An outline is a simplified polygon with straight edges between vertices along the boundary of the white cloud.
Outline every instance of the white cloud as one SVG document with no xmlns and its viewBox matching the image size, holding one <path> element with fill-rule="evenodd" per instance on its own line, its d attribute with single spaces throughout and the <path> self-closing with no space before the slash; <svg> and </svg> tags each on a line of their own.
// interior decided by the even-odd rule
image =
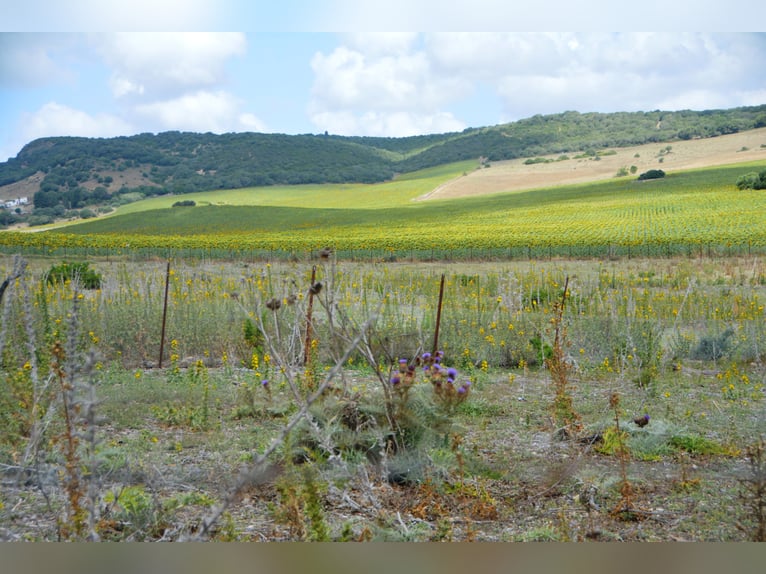
<svg viewBox="0 0 766 574">
<path fill-rule="evenodd" d="M 346 43 L 328 54 L 316 54 L 311 64 L 315 77 L 309 114 L 316 125 L 335 133 L 377 133 L 399 136 L 404 124 L 409 131 L 443 124 L 428 119 L 450 117 L 446 123 L 454 125 L 465 123 L 454 111 L 482 85 L 500 101 L 500 117 L 486 121 L 485 125 L 567 110 L 612 112 L 660 109 L 710 109 L 762 104 L 766 78 L 761 72 L 766 54 L 766 35 L 674 33 L 434 33 L 417 37 L 364 34 L 342 37 Z"/>
<path fill-rule="evenodd" d="M 403 137 L 428 133 L 442 133 L 460 131 L 467 126 L 447 112 L 441 112 L 432 114 L 405 112 L 378 112 L 370 111 L 359 114 L 343 111 L 337 112 L 322 112 L 312 115 L 311 120 L 321 131 L 325 130 L 333 134 L 355 136 L 361 135 L 370 136 Z"/>
<path fill-rule="evenodd" d="M 239 131 L 266 131 L 265 124 L 252 114 L 241 111 L 242 102 L 237 98 L 223 91 L 211 92 L 200 91 L 186 94 L 174 99 L 142 104 L 135 107 L 134 112 L 141 124 L 157 126 L 155 131 L 174 130 L 221 133 Z"/>
<path fill-rule="evenodd" d="M 27 141 L 42 137 L 59 136 L 109 137 L 130 132 L 132 128 L 128 123 L 116 116 L 108 114 L 91 114 L 54 102 L 48 102 L 37 111 L 24 117 L 21 123 L 23 133 Z"/>
<path fill-rule="evenodd" d="M 246 41 L 243 33 L 118 33 L 92 36 L 92 40 L 108 64 L 113 70 L 110 86 L 115 97 L 142 96 L 149 98 L 176 96 L 186 90 L 208 87 L 222 83 L 225 79 L 225 64 L 232 57 L 245 55 Z"/>
<path fill-rule="evenodd" d="M 0 88 L 36 88 L 56 83 L 73 81 L 75 75 L 57 60 L 69 60 L 77 43 L 69 36 L 57 34 L 18 34 L 0 33 Z"/>
<path fill-rule="evenodd" d="M 395 32 L 393 33 L 346 33 L 342 34 L 343 43 L 352 49 L 367 54 L 380 56 L 387 55 L 399 55 L 408 53 L 412 48 L 414 43 L 418 40 L 419 34 L 410 32 Z"/>
<path fill-rule="evenodd" d="M 465 128 L 465 124 L 443 107 L 450 101 L 470 93 L 472 86 L 462 78 L 435 74 L 432 61 L 424 51 L 418 48 L 413 35 L 370 34 L 346 37 L 352 47 L 341 45 L 329 54 L 316 53 L 311 63 L 315 78 L 309 110 L 310 119 L 318 128 L 340 134 L 401 136 L 438 131 L 451 131 Z"/>
<path fill-rule="evenodd" d="M 21 2 L 13 2 L 13 9 L 3 10 L 3 28 L 9 31 L 75 31 L 136 30 L 149 31 L 214 30 L 224 23 L 226 15 L 232 11 L 234 0 L 131 0 L 127 2 L 119 2 L 99 0 L 69 0 L 65 2 L 46 0 L 25 0 Z"/>
<path fill-rule="evenodd" d="M 650 28 L 674 33 L 678 30 L 750 31 L 761 27 L 766 17 L 766 5 L 748 0 L 676 0 L 672 2 L 661 0 L 647 0 L 636 6 L 629 6 L 613 0 L 587 0 L 581 3 L 568 0 L 548 0 L 544 3 L 524 2 L 509 2 L 505 0 L 472 0 L 468 2 L 450 2 L 446 4 L 441 0 L 369 0 L 362 2 L 355 0 L 330 0 L 323 3 L 323 10 L 315 16 L 315 25 L 319 30 L 332 31 L 356 30 L 361 31 L 402 30 L 414 32 L 437 31 L 558 31 L 643 30 Z"/>
</svg>

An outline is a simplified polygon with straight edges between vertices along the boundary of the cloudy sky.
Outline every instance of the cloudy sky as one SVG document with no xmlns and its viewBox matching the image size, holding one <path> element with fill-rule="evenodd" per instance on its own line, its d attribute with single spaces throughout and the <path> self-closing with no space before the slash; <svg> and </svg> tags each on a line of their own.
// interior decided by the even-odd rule
<svg viewBox="0 0 766 574">
<path fill-rule="evenodd" d="M 38 137 L 62 135 L 101 137 L 173 130 L 222 133 L 245 131 L 393 136 L 448 132 L 570 110 L 590 112 L 724 108 L 766 104 L 766 33 L 751 28 L 766 21 L 766 8 L 752 6 L 749 0 L 659 2 L 644 0 L 641 13 L 630 14 L 637 27 L 660 30 L 649 33 L 625 30 L 624 3 L 592 0 L 588 11 L 581 3 L 548 1 L 544 12 L 509 7 L 517 3 L 496 0 L 477 0 L 444 13 L 442 2 L 391 0 L 382 3 L 335 0 L 320 4 L 312 1 L 210 0 L 134 0 L 112 4 L 99 0 L 0 0 L 0 162 L 16 155 L 23 145 Z M 375 32 L 382 29 L 406 29 L 395 33 Z M 541 20 L 552 12 L 559 17 Z"/>
</svg>

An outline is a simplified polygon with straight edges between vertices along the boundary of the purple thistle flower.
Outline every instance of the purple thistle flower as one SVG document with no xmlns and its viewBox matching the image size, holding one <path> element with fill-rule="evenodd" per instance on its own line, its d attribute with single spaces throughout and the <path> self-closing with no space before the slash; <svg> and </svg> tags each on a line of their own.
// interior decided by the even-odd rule
<svg viewBox="0 0 766 574">
<path fill-rule="evenodd" d="M 464 386 L 462 386 L 457 389 L 458 394 L 464 394 L 467 392 L 467 388 Z"/>
<path fill-rule="evenodd" d="M 448 377 L 452 378 L 454 380 L 456 377 L 458 373 L 456 369 L 454 368 L 449 368 L 447 372 Z"/>
<path fill-rule="evenodd" d="M 261 382 L 261 385 L 265 387 L 267 387 L 269 385 L 269 381 L 267 379 L 263 379 Z"/>
<path fill-rule="evenodd" d="M 394 375 L 391 379 L 391 381 L 390 381 L 392 385 L 398 385 L 401 381 L 400 377 L 398 375 Z"/>
<path fill-rule="evenodd" d="M 431 358 L 431 354 L 428 352 L 426 352 L 422 354 L 422 359 L 425 361 L 429 360 Z"/>
</svg>

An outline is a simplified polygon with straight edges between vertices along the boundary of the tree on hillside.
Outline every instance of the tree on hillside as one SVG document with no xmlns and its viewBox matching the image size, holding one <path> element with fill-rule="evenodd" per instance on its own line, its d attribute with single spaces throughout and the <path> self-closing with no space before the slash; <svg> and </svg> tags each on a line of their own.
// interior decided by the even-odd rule
<svg viewBox="0 0 766 574">
<path fill-rule="evenodd" d="M 758 190 L 762 189 L 766 189 L 766 170 L 764 170 L 759 173 L 755 172 L 751 172 L 741 176 L 737 179 L 736 184 L 737 188 L 741 190 L 748 189 L 754 189 Z"/>
<path fill-rule="evenodd" d="M 639 175 L 638 180 L 640 181 L 654 179 L 664 178 L 666 174 L 663 170 L 659 169 L 652 169 Z"/>
</svg>

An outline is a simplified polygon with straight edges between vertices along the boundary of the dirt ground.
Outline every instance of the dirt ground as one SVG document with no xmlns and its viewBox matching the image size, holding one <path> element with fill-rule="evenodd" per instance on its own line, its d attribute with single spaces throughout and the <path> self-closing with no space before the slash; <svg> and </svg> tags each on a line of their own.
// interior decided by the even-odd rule
<svg viewBox="0 0 766 574">
<path fill-rule="evenodd" d="M 482 195 L 493 193 L 518 191 L 562 185 L 574 184 L 613 178 L 620 169 L 636 166 L 638 174 L 651 169 L 662 169 L 666 172 L 760 160 L 766 160 L 766 128 L 739 133 L 712 138 L 665 143 L 656 143 L 624 148 L 612 148 L 617 154 L 601 156 L 600 160 L 586 159 L 573 159 L 577 154 L 567 154 L 571 159 L 560 161 L 525 165 L 526 158 L 491 163 L 490 167 L 476 170 L 444 184 L 418 199 L 447 199 Z M 560 155 L 541 156 L 555 161 Z M 671 145 L 671 151 L 659 153 Z"/>
<path fill-rule="evenodd" d="M 547 415 L 552 396 L 544 374 L 519 375 L 512 386 L 492 375 L 477 393 L 474 406 L 456 419 L 462 435 L 460 446 L 465 477 L 453 461 L 438 472 L 439 459 L 450 454 L 435 450 L 429 457 L 429 472 L 424 479 L 405 484 L 385 479 L 373 465 L 340 461 L 316 466 L 323 516 L 334 540 L 365 541 L 732 541 L 747 539 L 737 526 L 743 515 L 740 480 L 747 475 L 747 460 L 741 451 L 718 457 L 678 453 L 641 460 L 633 457 L 622 470 L 619 458 L 597 452 L 597 443 L 557 438 Z M 210 502 L 220 501 L 231 488 L 254 445 L 264 443 L 286 420 L 283 416 L 235 420 L 231 418 L 230 392 L 224 384 L 216 394 L 221 427 L 205 432 L 158 424 L 154 417 L 125 424 L 115 415 L 98 431 L 111 464 L 100 469 L 101 492 L 120 493 L 131 487 L 150 494 L 155 503 L 138 500 L 146 507 L 142 512 L 122 513 L 101 497 L 102 535 L 105 540 L 193 540 L 202 519 L 211 512 Z M 226 516 L 211 533 L 212 540 L 281 541 L 306 539 L 309 517 L 298 507 L 293 508 L 285 490 L 286 469 L 279 463 L 239 493 Z M 0 513 L 0 540 L 57 540 L 56 522 L 64 502 L 53 467 L 44 463 L 23 477 L 8 465 L 2 479 L 4 511 Z M 588 423 L 582 435 L 612 421 L 602 384 L 575 380 L 574 399 Z M 646 428 L 634 427 L 628 414 L 622 424 L 636 437 L 663 434 L 685 417 L 670 400 L 657 399 L 652 420 Z M 715 394 L 713 377 L 702 380 L 687 373 L 674 382 L 706 408 Z M 633 515 L 628 520 L 615 514 L 623 470 L 632 485 Z M 620 387 L 627 413 L 639 412 L 646 397 L 631 383 Z M 120 386 L 102 389 L 104 397 L 114 393 L 134 404 L 134 396 Z M 174 500 L 173 511 L 159 512 Z M 763 416 L 759 405 L 750 414 Z"/>
</svg>

